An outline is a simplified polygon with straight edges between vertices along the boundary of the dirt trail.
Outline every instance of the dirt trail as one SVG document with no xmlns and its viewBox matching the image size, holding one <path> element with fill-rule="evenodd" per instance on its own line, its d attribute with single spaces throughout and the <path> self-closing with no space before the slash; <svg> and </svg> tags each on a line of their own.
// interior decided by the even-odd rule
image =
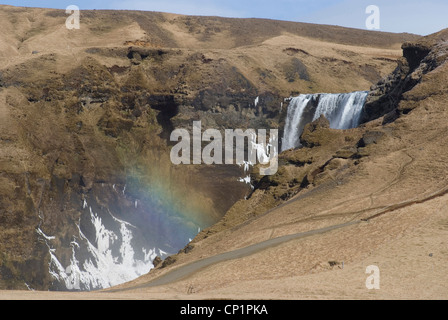
<svg viewBox="0 0 448 320">
<path fill-rule="evenodd" d="M 181 280 L 211 265 L 221 262 L 240 258 L 248 256 L 268 248 L 271 248 L 280 245 L 289 241 L 307 237 L 314 235 L 321 234 L 334 230 L 357 224 L 362 222 L 358 220 L 324 228 L 285 236 L 272 239 L 243 248 L 217 255 L 197 261 L 191 263 L 180 267 L 173 270 L 147 283 L 129 288 L 112 290 L 107 290 L 110 292 L 117 292 L 144 288 L 153 287 L 164 285 Z"/>
</svg>

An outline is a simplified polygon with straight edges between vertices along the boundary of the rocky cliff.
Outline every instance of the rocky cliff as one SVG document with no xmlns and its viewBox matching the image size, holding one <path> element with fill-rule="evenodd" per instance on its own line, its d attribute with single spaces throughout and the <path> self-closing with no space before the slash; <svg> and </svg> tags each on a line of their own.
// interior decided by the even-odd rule
<svg viewBox="0 0 448 320">
<path fill-rule="evenodd" d="M 402 114 L 407 114 L 413 109 L 417 102 L 413 97 L 406 94 L 422 81 L 424 76 L 438 67 L 445 62 L 446 56 L 446 50 L 445 46 L 446 36 L 443 31 L 425 39 L 424 41 L 404 43 L 402 47 L 403 51 L 403 56 L 399 61 L 397 68 L 393 72 L 371 88 L 364 110 L 362 117 L 362 122 L 366 122 L 387 115 L 384 120 L 384 124 L 394 120 Z"/>
</svg>

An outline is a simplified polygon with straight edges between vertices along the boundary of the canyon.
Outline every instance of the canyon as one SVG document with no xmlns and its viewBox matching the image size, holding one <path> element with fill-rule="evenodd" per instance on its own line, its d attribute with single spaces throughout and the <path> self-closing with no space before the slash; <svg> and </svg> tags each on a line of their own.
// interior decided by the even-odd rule
<svg viewBox="0 0 448 320">
<path fill-rule="evenodd" d="M 195 17 L 153 12 L 121 11 L 82 11 L 79 31 L 65 28 L 65 11 L 1 6 L 0 85 L 0 181 L 0 288 L 19 291 L 1 291 L 0 297 L 55 298 L 49 290 L 102 291 L 62 293 L 60 298 L 249 298 L 323 298 L 342 297 L 371 298 L 442 297 L 446 292 L 446 265 L 446 133 L 446 88 L 447 30 L 425 37 L 272 20 Z M 354 124 L 335 129 L 327 112 L 316 114 L 316 103 L 292 144 L 281 150 L 277 174 L 260 176 L 257 164 L 249 170 L 237 165 L 174 165 L 170 160 L 170 133 L 177 128 L 193 132 L 193 121 L 201 121 L 202 129 L 276 129 L 284 136 L 292 100 L 326 94 L 340 95 L 364 91 L 365 103 Z M 206 259 L 214 263 L 161 286 L 151 286 L 151 281 Z M 365 288 L 365 267 L 378 264 L 384 275 L 382 290 L 373 293 Z M 237 257 L 231 253 L 274 239 L 289 239 Z M 418 273 L 414 284 L 403 282 L 403 277 Z M 212 259 L 228 252 L 228 259 Z"/>
</svg>

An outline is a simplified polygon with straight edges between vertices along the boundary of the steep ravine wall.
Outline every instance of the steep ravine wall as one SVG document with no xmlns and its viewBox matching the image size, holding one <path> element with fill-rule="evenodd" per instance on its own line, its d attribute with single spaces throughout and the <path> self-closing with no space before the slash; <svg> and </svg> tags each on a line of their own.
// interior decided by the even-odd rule
<svg viewBox="0 0 448 320">
<path fill-rule="evenodd" d="M 198 231 L 217 222 L 233 204 L 247 194 L 250 186 L 237 180 L 245 174 L 239 166 L 173 166 L 169 157 L 170 143 L 167 139 L 174 127 L 190 127 L 193 119 L 201 119 L 206 127 L 233 128 L 258 127 L 267 120 L 263 109 L 271 96 L 260 96 L 257 110 L 254 105 L 256 89 L 252 95 L 236 94 L 228 95 L 212 88 L 208 95 L 190 100 L 179 94 L 156 92 L 147 84 L 141 67 L 136 65 L 124 75 L 117 69 L 110 70 L 93 58 L 87 58 L 68 74 L 58 74 L 53 78 L 40 77 L 38 83 L 21 77 L 19 69 L 8 69 L 2 76 L 2 95 L 7 106 L 12 110 L 14 122 L 9 123 L 9 137 L 2 135 L 2 141 L 11 151 L 11 160 L 2 164 L 1 237 L 0 284 L 2 288 L 66 289 L 66 281 L 77 281 L 71 276 L 75 267 L 91 263 L 95 269 L 109 255 L 117 261 L 115 269 L 126 268 L 124 251 L 127 244 L 133 248 L 130 259 L 146 265 L 144 272 L 148 272 L 154 257 L 174 253 L 185 246 Z M 226 99 L 226 107 L 214 112 L 207 110 L 213 93 Z M 38 59 L 39 68 L 49 69 L 53 60 L 45 57 Z M 125 244 L 126 225 L 119 221 L 127 222 L 133 240 Z M 80 289 L 98 289 L 94 281 L 88 280 Z M 28 73 L 39 72 L 30 64 L 27 68 Z M 101 237 L 108 237 L 107 243 L 100 244 Z M 236 70 L 235 77 L 244 78 Z M 112 268 L 103 273 L 113 273 Z"/>
</svg>

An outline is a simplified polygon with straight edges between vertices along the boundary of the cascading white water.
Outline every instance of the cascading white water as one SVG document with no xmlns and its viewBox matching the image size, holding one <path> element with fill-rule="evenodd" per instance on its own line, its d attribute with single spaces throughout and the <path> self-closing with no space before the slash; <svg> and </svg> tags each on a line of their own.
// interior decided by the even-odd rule
<svg viewBox="0 0 448 320">
<path fill-rule="evenodd" d="M 298 146 L 300 134 L 294 134 L 299 131 L 299 126 L 300 128 L 303 113 L 309 104 L 313 97 L 312 95 L 300 95 L 300 96 L 293 98 L 290 103 L 290 107 L 288 108 L 283 140 L 282 141 L 282 151 Z M 304 129 L 301 126 L 300 131 Z"/>
<path fill-rule="evenodd" d="M 331 129 L 348 129 L 357 127 L 359 124 L 361 113 L 369 91 L 358 91 L 358 92 L 335 94 L 306 94 L 293 98 L 290 102 L 288 109 L 282 144 L 282 151 L 300 146 L 300 136 L 306 124 L 317 119 L 323 114 L 329 120 Z"/>
<path fill-rule="evenodd" d="M 367 90 L 358 92 L 339 94 L 320 94 L 319 103 L 314 116 L 313 121 L 317 119 L 323 114 L 330 122 L 330 127 L 334 129 L 348 129 L 356 127 L 359 125 L 359 121 L 362 109 L 366 100 L 368 94 Z"/>
</svg>

